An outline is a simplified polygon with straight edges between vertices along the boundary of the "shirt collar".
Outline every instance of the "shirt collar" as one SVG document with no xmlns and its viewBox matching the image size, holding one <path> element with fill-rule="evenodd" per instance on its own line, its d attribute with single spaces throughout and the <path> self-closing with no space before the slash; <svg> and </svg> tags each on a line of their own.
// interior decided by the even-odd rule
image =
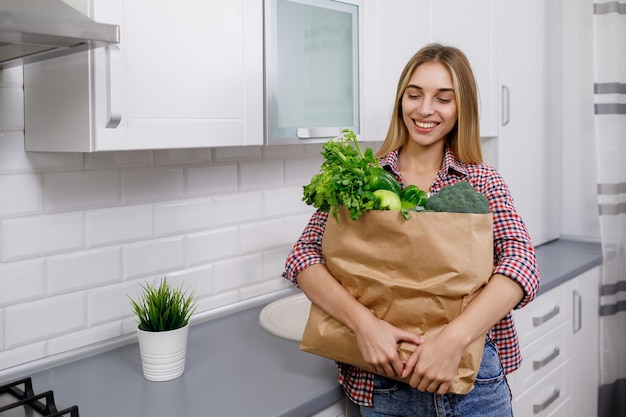
<svg viewBox="0 0 626 417">
<path fill-rule="evenodd" d="M 440 171 L 440 175 L 444 177 L 450 174 L 452 175 L 456 175 L 462 178 L 468 177 L 468 172 L 464 164 L 456 158 L 450 149 L 446 146 L 444 153 L 442 168 Z M 380 162 L 382 166 L 390 170 L 399 176 L 398 159 L 399 149 L 395 149 L 382 158 Z"/>
</svg>

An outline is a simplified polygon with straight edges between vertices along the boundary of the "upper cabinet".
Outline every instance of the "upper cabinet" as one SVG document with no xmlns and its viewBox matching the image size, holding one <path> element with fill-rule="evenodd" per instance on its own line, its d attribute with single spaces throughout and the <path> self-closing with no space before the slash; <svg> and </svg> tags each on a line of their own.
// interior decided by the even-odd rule
<svg viewBox="0 0 626 417">
<path fill-rule="evenodd" d="M 349 128 L 359 135 L 361 124 L 361 104 L 360 95 L 362 88 L 360 73 L 362 52 L 362 0 L 265 0 L 265 45 L 266 143 L 270 145 L 324 142 L 330 137 L 339 136 L 343 128 Z"/>
<path fill-rule="evenodd" d="M 541 244 L 560 236 L 560 182 L 561 104 L 561 15 L 560 2 L 539 0 L 529 0 L 524 2 L 508 1 L 500 3 L 500 37 L 499 66 L 502 97 L 502 112 L 497 143 L 497 166 L 507 183 L 518 210 L 525 222 L 535 245 Z"/>
<path fill-rule="evenodd" d="M 458 47 L 467 55 L 477 80 L 480 99 L 481 137 L 497 137 L 499 108 L 498 59 L 497 2 L 493 0 L 478 0 L 470 2 L 462 0 L 395 0 L 391 2 L 382 0 L 368 0 L 365 5 L 364 16 L 365 33 L 364 38 L 365 50 L 363 75 L 364 79 L 364 135 L 367 140 L 384 140 L 393 108 L 398 79 L 406 63 L 420 48 L 431 42 L 439 42 Z"/>
<path fill-rule="evenodd" d="M 25 116 L 25 135 L 26 151 L 66 151 L 87 152 L 116 150 L 263 145 L 263 0 L 214 1 L 194 0 L 162 0 L 157 3 L 147 0 L 81 0 L 90 17 L 99 22 L 120 24 L 122 39 L 119 46 L 105 48 L 24 66 Z"/>
</svg>

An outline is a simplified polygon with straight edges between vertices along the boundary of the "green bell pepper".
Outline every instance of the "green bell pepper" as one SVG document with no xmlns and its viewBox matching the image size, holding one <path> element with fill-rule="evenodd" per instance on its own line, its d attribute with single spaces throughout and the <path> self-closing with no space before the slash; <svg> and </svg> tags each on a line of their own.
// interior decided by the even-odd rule
<svg viewBox="0 0 626 417">
<path fill-rule="evenodd" d="M 426 192 L 420 189 L 415 185 L 409 185 L 403 189 L 400 194 L 401 199 L 404 208 L 414 208 L 417 206 L 423 207 L 426 203 L 428 196 Z"/>
<path fill-rule="evenodd" d="M 376 167 L 370 167 L 368 174 L 368 180 L 369 190 L 373 192 L 382 189 L 388 190 L 400 195 L 401 187 L 394 175 L 390 172 L 382 168 Z"/>
</svg>

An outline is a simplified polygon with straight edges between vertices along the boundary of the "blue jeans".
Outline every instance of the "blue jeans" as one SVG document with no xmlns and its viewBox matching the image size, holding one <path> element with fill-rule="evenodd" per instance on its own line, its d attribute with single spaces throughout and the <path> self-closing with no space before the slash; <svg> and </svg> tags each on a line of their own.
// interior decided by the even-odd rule
<svg viewBox="0 0 626 417">
<path fill-rule="evenodd" d="M 417 390 L 407 384 L 381 376 L 376 375 L 374 381 L 374 388 L 373 407 L 361 407 L 361 416 L 366 417 L 482 417 L 513 417 L 510 390 L 506 381 L 496 349 L 492 342 L 486 340 L 480 368 L 473 389 L 467 395 L 447 394 L 441 395 Z"/>
</svg>

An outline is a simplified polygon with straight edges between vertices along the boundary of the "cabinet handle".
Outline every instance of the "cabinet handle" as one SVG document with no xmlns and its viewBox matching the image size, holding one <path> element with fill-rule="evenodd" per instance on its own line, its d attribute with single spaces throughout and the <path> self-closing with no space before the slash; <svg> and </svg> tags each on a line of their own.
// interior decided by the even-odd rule
<svg viewBox="0 0 626 417">
<path fill-rule="evenodd" d="M 582 297 L 578 291 L 574 290 L 573 293 L 574 315 L 573 314 L 574 319 L 573 324 L 573 332 L 575 333 L 581 330 L 582 326 Z"/>
<path fill-rule="evenodd" d="M 558 314 L 559 314 L 560 310 L 559 306 L 555 305 L 552 311 L 549 312 L 543 316 L 539 317 L 534 317 L 533 320 L 533 324 L 534 326 L 538 326 L 546 322 Z"/>
<path fill-rule="evenodd" d="M 559 398 L 560 394 L 560 390 L 558 388 L 554 388 L 554 390 L 550 397 L 546 399 L 543 403 L 539 404 L 533 404 L 533 410 L 534 414 L 536 414 L 544 410 L 548 407 L 555 401 Z"/>
<path fill-rule="evenodd" d="M 122 100 L 120 89 L 122 77 L 122 68 L 123 70 L 121 50 L 120 50 L 118 45 L 110 45 L 106 47 L 106 52 L 108 65 L 107 74 L 107 118 L 105 126 L 107 128 L 117 128 L 122 120 L 121 108 L 121 98 Z"/>
<path fill-rule="evenodd" d="M 502 90 L 501 94 L 502 104 L 502 126 L 506 126 L 510 120 L 510 91 L 508 87 L 502 84 L 501 90 Z"/>
<path fill-rule="evenodd" d="M 559 356 L 560 352 L 560 348 L 556 345 L 553 350 L 549 355 L 544 358 L 540 360 L 534 360 L 533 363 L 533 368 L 534 370 L 538 370 L 550 363 L 553 360 Z"/>
<path fill-rule="evenodd" d="M 331 127 L 326 128 L 322 127 L 317 128 L 297 128 L 297 135 L 299 139 L 324 138 L 336 137 L 341 135 L 341 128 Z"/>
</svg>

